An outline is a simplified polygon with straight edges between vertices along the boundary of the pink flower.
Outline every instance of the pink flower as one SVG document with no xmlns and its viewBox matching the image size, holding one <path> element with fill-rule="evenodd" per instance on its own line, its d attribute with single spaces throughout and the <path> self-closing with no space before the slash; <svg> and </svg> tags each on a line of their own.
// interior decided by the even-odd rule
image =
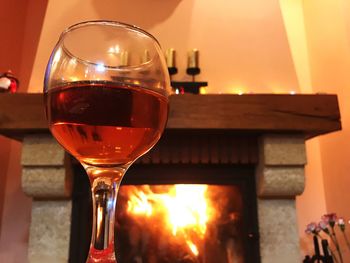
<svg viewBox="0 0 350 263">
<path fill-rule="evenodd" d="M 307 227 L 305 230 L 306 235 L 307 234 L 312 234 L 312 233 Z"/>
<path fill-rule="evenodd" d="M 320 221 L 318 224 L 318 226 L 320 229 L 321 230 L 328 234 L 329 234 L 328 224 L 324 221 Z"/>
<path fill-rule="evenodd" d="M 337 224 L 341 230 L 341 231 L 345 231 L 345 221 L 341 216 L 339 219 L 338 217 Z"/>
<path fill-rule="evenodd" d="M 321 217 L 321 220 L 325 222 L 325 223 L 331 225 L 329 226 L 334 227 L 335 223 L 336 223 L 337 217 L 335 213 L 329 213 L 331 214 L 326 214 Z"/>
<path fill-rule="evenodd" d="M 315 234 L 319 233 L 321 230 L 319 226 L 314 222 L 313 222 L 309 224 L 308 224 L 306 228 L 305 233 L 310 234 L 312 233 Z"/>
<path fill-rule="evenodd" d="M 345 221 L 344 218 L 340 217 L 339 219 L 338 217 L 337 224 L 340 225 L 345 225 Z"/>
</svg>

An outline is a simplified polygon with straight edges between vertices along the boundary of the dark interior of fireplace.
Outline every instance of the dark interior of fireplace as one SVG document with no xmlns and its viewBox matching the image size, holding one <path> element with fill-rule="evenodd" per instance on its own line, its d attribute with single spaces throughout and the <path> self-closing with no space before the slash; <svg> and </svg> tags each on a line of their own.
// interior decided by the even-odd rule
<svg viewBox="0 0 350 263">
<path fill-rule="evenodd" d="M 116 214 L 115 241 L 118 263 L 253 263 L 260 263 L 255 180 L 255 165 L 249 164 L 147 164 L 137 163 L 130 168 L 122 183 L 118 197 Z M 85 263 L 90 243 L 92 219 L 92 211 L 89 180 L 80 164 L 74 164 L 74 186 L 73 195 L 72 228 L 70 240 L 70 263 Z M 200 202 L 195 200 L 198 190 L 203 192 L 207 201 L 206 205 L 208 213 L 205 222 L 198 226 L 191 223 L 184 225 L 178 222 L 175 232 L 167 220 L 167 215 L 171 214 L 183 221 L 186 217 L 183 207 L 189 205 L 192 200 L 194 204 Z M 164 208 L 164 200 L 178 200 L 174 193 L 178 188 L 185 193 L 185 205 L 175 203 L 177 208 Z M 142 199 L 148 208 L 130 212 L 130 200 L 136 196 Z M 189 220 L 201 220 L 196 211 L 191 211 Z"/>
</svg>

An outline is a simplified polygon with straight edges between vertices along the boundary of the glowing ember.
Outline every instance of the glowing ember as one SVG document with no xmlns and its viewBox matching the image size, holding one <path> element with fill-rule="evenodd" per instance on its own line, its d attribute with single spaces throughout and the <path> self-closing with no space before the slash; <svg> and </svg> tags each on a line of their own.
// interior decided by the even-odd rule
<svg viewBox="0 0 350 263">
<path fill-rule="evenodd" d="M 208 203 L 206 199 L 207 185 L 175 185 L 166 193 L 155 193 L 150 190 L 150 188 L 145 188 L 134 192 L 129 198 L 127 211 L 131 214 L 148 217 L 153 216 L 157 217 L 162 214 L 173 236 L 184 240 L 189 248 L 193 255 L 198 256 L 199 252 L 198 248 L 192 239 L 203 239 L 205 235 L 209 218 L 209 214 Z"/>
</svg>

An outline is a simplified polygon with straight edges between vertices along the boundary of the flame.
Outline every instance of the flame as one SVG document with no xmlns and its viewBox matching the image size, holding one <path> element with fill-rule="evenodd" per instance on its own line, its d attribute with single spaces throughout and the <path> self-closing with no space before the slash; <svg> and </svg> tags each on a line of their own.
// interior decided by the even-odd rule
<svg viewBox="0 0 350 263">
<path fill-rule="evenodd" d="M 198 257 L 199 253 L 197 246 L 190 241 L 188 239 L 186 242 L 192 252 L 196 257 L 197 255 Z"/>
<path fill-rule="evenodd" d="M 145 193 L 143 192 L 139 192 L 134 195 L 131 196 L 129 202 L 128 200 L 128 205 L 127 212 L 138 215 L 144 215 L 148 216 L 152 215 L 152 210 L 153 212 L 152 206 L 149 202 L 149 201 Z"/>
<path fill-rule="evenodd" d="M 166 193 L 159 194 L 155 193 L 149 188 L 143 188 L 142 190 L 136 191 L 129 197 L 128 205 L 127 209 L 128 213 L 135 215 L 150 217 L 151 216 L 159 216 L 159 214 L 163 214 L 169 229 L 174 237 L 183 238 L 191 252 L 197 257 L 199 254 L 199 249 L 192 239 L 203 239 L 207 229 L 207 224 L 209 220 L 209 212 L 208 203 L 206 199 L 207 185 L 186 185 L 180 184 L 174 186 Z"/>
<path fill-rule="evenodd" d="M 178 231 L 177 230 L 191 227 L 195 227 L 198 231 L 202 238 L 206 231 L 206 224 L 208 220 L 207 211 L 207 205 L 205 197 L 205 193 L 207 189 L 207 185 L 175 185 L 175 196 L 163 195 L 163 201 L 167 209 L 168 215 L 168 222 L 172 228 L 172 232 L 175 237 Z"/>
</svg>

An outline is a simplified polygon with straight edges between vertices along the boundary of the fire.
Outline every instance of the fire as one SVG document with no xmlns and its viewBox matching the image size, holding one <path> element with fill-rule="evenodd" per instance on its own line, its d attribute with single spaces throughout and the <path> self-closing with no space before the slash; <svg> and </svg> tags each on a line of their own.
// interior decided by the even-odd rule
<svg viewBox="0 0 350 263">
<path fill-rule="evenodd" d="M 162 198 L 168 213 L 168 222 L 172 228 L 172 232 L 175 237 L 178 231 L 183 229 L 192 227 L 196 228 L 198 233 L 203 237 L 206 231 L 206 224 L 208 220 L 207 211 L 207 205 L 205 197 L 205 193 L 207 189 L 207 185 L 175 185 L 175 196 L 164 195 Z"/>
<path fill-rule="evenodd" d="M 199 252 L 197 246 L 190 241 L 186 241 L 187 244 L 194 255 L 197 256 L 199 255 Z"/>
<path fill-rule="evenodd" d="M 190 250 L 195 256 L 199 256 L 199 250 L 194 240 L 204 239 L 210 214 L 207 199 L 206 200 L 207 185 L 186 185 L 181 184 L 171 187 L 167 193 L 155 193 L 148 187 L 143 187 L 142 190 L 136 191 L 129 197 L 127 212 L 136 215 L 149 217 L 153 216 L 157 217 L 161 214 L 163 215 L 167 225 L 173 236 L 184 240 Z"/>
<path fill-rule="evenodd" d="M 134 195 L 131 196 L 129 201 L 128 202 L 128 206 L 127 210 L 130 214 L 131 213 L 138 215 L 144 215 L 148 216 L 152 215 L 152 206 L 149 202 L 147 197 L 145 193 L 141 192 L 139 192 Z"/>
</svg>

